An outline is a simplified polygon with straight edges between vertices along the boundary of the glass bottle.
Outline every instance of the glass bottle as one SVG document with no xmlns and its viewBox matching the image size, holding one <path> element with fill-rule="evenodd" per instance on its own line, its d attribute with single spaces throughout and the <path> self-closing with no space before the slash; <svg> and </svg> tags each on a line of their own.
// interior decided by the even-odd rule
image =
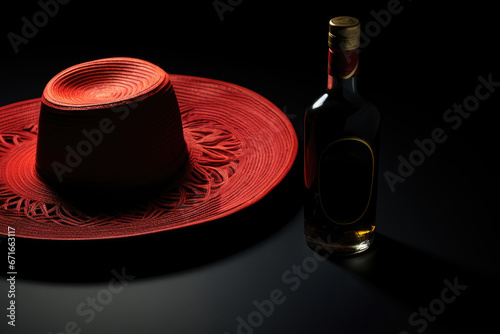
<svg viewBox="0 0 500 334">
<path fill-rule="evenodd" d="M 304 222 L 306 240 L 309 246 L 316 250 L 323 248 L 331 254 L 352 254 L 361 252 L 369 248 L 373 240 L 376 218 L 376 205 L 380 125 L 380 114 L 374 105 L 361 97 L 357 88 L 357 81 L 359 66 L 360 22 L 355 18 L 346 16 L 338 16 L 329 21 L 328 83 L 326 91 L 308 107 L 305 114 L 304 155 L 304 172 L 306 191 Z"/>
</svg>

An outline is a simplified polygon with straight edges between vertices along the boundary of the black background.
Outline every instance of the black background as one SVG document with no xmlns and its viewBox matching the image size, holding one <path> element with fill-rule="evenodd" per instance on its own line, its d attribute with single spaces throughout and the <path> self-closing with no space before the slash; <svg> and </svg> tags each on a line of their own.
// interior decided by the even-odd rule
<svg viewBox="0 0 500 334">
<path fill-rule="evenodd" d="M 455 131 L 442 119 L 445 111 L 474 93 L 480 76 L 500 81 L 496 6 L 485 1 L 457 2 L 446 5 L 424 0 L 400 0 L 400 13 L 392 15 L 384 27 L 374 18 L 392 1 L 308 1 L 302 2 L 253 0 L 233 1 L 232 11 L 225 11 L 221 20 L 212 1 L 71 1 L 60 8 L 16 54 L 7 36 L 11 32 L 21 35 L 24 16 L 32 23 L 34 14 L 42 9 L 35 0 L 3 4 L 0 40 L 0 106 L 40 96 L 50 78 L 66 67 L 85 61 L 112 56 L 138 57 L 159 65 L 168 72 L 214 78 L 245 86 L 264 96 L 288 114 L 302 140 L 302 117 L 307 105 L 323 92 L 326 82 L 328 20 L 335 15 L 358 16 L 370 41 L 361 48 L 359 90 L 378 105 L 384 120 L 380 171 L 377 244 L 365 255 L 320 263 L 318 269 L 292 294 L 280 275 L 312 254 L 303 241 L 301 221 L 301 155 L 289 178 L 263 201 L 240 214 L 205 226 L 151 236 L 99 242 L 51 242 L 18 239 L 18 326 L 6 328 L 8 333 L 58 333 L 70 319 L 81 324 L 82 333 L 213 333 L 236 332 L 238 316 L 246 317 L 254 308 L 251 301 L 267 299 L 275 287 L 286 292 L 287 299 L 253 333 L 398 333 L 404 329 L 414 334 L 419 327 L 409 325 L 408 316 L 441 295 L 445 279 L 455 279 L 469 288 L 425 329 L 424 333 L 452 333 L 468 328 L 489 328 L 498 309 L 498 221 L 496 210 L 498 204 L 497 139 L 499 91 L 491 94 Z M 111 269 L 124 267 L 137 278 L 89 325 L 75 314 L 75 306 L 108 285 Z M 428 138 L 434 128 L 443 128 L 448 136 L 415 172 L 391 191 L 384 177 L 385 171 L 397 172 L 399 155 L 406 157 L 416 149 L 414 140 Z M 367 26 L 380 28 L 367 32 Z M 2 288 L 0 301 L 6 296 Z"/>
</svg>

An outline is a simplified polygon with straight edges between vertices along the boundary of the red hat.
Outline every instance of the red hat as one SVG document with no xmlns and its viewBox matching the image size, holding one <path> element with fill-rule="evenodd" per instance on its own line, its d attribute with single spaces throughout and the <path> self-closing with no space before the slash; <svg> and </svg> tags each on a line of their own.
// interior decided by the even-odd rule
<svg viewBox="0 0 500 334">
<path fill-rule="evenodd" d="M 146 234 L 198 224 L 226 216 L 247 207 L 263 198 L 285 177 L 296 157 L 298 142 L 292 125 L 283 113 L 269 101 L 256 93 L 237 85 L 205 78 L 168 74 L 154 64 L 134 58 L 109 58 L 79 64 L 60 72 L 47 84 L 41 98 L 15 103 L 0 108 L 0 233 L 6 234 L 7 226 L 16 228 L 16 236 L 40 239 L 102 239 Z"/>
</svg>

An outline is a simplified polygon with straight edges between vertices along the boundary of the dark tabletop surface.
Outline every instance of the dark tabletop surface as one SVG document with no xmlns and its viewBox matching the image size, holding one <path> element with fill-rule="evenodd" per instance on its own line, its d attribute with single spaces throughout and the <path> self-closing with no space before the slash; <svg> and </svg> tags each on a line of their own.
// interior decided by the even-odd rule
<svg viewBox="0 0 500 334">
<path fill-rule="evenodd" d="M 78 62 L 113 56 L 139 57 L 159 65 L 168 72 L 214 78 L 242 85 L 268 98 L 289 116 L 301 142 L 304 110 L 323 90 L 326 83 L 327 20 L 336 15 L 358 16 L 364 25 L 364 44 L 361 49 L 359 89 L 378 106 L 383 116 L 382 150 L 380 158 L 376 242 L 368 252 L 347 258 L 323 258 L 307 247 L 303 238 L 302 206 L 302 146 L 294 166 L 285 180 L 260 202 L 232 216 L 195 227 L 152 235 L 112 240 L 75 242 L 16 239 L 16 327 L 8 326 L 6 269 L 0 271 L 0 333 L 343 333 L 449 333 L 485 331 L 497 323 L 498 305 L 498 175 L 497 138 L 500 84 L 493 6 L 479 2 L 438 6 L 429 1 L 384 1 L 337 3 L 246 0 L 216 0 L 156 3 L 147 1 L 133 2 L 61 1 L 28 1 L 12 3 L 2 24 L 0 106 L 40 96 L 46 83 L 59 71 Z M 391 187 L 386 178 L 387 172 L 397 173 L 400 156 L 407 159 L 418 147 L 416 142 L 431 138 L 434 130 L 440 128 L 446 137 L 405 180 Z M 22 36 L 25 21 L 38 20 L 39 26 L 21 43 L 11 42 L 12 33 Z M 445 116 L 458 104 L 467 104 L 472 111 L 451 120 Z M 5 239 L 0 237 L 2 252 L 6 254 Z M 489 96 L 473 100 L 479 92 Z"/>
</svg>

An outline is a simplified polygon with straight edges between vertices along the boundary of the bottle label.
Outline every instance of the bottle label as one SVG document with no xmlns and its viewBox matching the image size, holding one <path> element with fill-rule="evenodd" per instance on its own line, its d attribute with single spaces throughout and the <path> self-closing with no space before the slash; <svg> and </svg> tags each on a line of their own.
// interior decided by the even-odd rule
<svg viewBox="0 0 500 334">
<path fill-rule="evenodd" d="M 358 76 L 358 55 L 359 51 L 358 49 L 350 50 L 335 50 L 329 49 L 328 62 L 329 74 L 334 77 L 342 79 L 347 79 Z"/>
<path fill-rule="evenodd" d="M 374 153 L 369 143 L 360 138 L 352 137 L 347 137 L 335 141 L 327 146 L 322 153 L 319 160 L 318 177 L 320 203 L 322 210 L 327 218 L 334 223 L 345 225 L 355 223 L 363 217 L 367 210 L 370 203 L 373 187 L 375 160 Z"/>
</svg>

